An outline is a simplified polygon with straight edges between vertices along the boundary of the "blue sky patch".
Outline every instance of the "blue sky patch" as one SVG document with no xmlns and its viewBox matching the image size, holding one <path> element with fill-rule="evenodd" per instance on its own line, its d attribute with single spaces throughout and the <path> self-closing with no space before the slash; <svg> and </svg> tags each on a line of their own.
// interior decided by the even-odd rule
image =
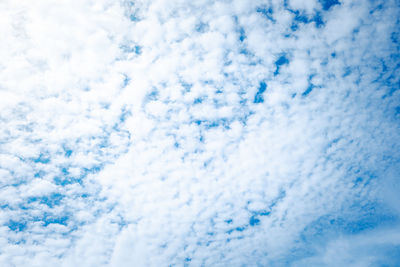
<svg viewBox="0 0 400 267">
<path fill-rule="evenodd" d="M 24 231 L 27 227 L 27 222 L 19 221 L 10 220 L 6 225 L 11 231 L 17 232 Z"/>
<path fill-rule="evenodd" d="M 260 219 L 255 216 L 251 216 L 250 220 L 249 221 L 249 225 L 251 226 L 255 226 L 259 224 L 260 224 Z"/>
<path fill-rule="evenodd" d="M 267 88 L 267 84 L 263 81 L 261 83 L 260 81 L 259 87 L 253 101 L 253 103 L 263 103 L 264 101 L 264 97 L 263 95 Z"/>
<path fill-rule="evenodd" d="M 41 153 L 38 158 L 34 159 L 34 162 L 37 163 L 47 164 L 51 161 L 50 160 L 49 156 L 45 156 L 47 155 Z"/>
<path fill-rule="evenodd" d="M 276 70 L 275 68 L 274 76 L 278 75 L 280 70 L 280 68 L 281 66 L 289 64 L 289 60 L 286 56 L 286 54 L 282 54 L 275 62 Z"/>
<path fill-rule="evenodd" d="M 273 13 L 274 15 L 273 9 L 271 7 L 263 6 L 259 6 L 261 7 L 257 7 L 256 11 L 260 14 L 266 18 L 270 21 L 274 23 L 275 21 L 274 17 L 273 19 Z"/>
<path fill-rule="evenodd" d="M 340 2 L 337 0 L 320 0 L 320 2 L 323 8 L 323 10 L 327 11 L 328 10 L 334 6 L 336 5 L 340 5 Z"/>
</svg>

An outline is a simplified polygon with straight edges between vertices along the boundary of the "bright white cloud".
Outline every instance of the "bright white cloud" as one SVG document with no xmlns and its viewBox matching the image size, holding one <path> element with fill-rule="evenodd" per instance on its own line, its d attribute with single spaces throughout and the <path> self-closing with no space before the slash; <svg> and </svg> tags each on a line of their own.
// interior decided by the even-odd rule
<svg viewBox="0 0 400 267">
<path fill-rule="evenodd" d="M 399 57 L 398 6 L 395 1 L 378 2 L 343 1 L 213 1 L 103 1 L 40 1 L 34 5 L 27 1 L 2 1 L 0 11 L 0 31 L 5 37 L 1 43 L 0 84 L 0 266 L 267 266 L 335 266 L 396 265 L 398 250 L 398 217 L 399 137 Z"/>
</svg>

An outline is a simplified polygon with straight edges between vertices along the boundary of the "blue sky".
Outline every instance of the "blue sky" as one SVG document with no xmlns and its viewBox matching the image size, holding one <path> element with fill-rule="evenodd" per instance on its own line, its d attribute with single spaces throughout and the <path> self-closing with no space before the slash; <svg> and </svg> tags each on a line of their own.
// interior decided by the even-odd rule
<svg viewBox="0 0 400 267">
<path fill-rule="evenodd" d="M 0 266 L 295 266 L 400 266 L 400 123 L 400 20 L 400 6 L 398 1 L 307 0 L 264 1 L 256 0 L 210 1 L 206 0 L 96 1 L 15 1 L 7 0 L 0 3 L 1 60 L 0 67 Z"/>
</svg>

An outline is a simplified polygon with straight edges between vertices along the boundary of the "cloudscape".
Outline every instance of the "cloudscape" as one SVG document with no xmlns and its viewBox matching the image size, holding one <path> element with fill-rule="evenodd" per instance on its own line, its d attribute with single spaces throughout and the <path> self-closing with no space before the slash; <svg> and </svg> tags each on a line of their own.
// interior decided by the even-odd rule
<svg viewBox="0 0 400 267">
<path fill-rule="evenodd" d="M 269 266 L 355 266 L 359 267 L 400 266 L 400 2 L 395 0 L 12 0 L 1 0 L 0 8 L 0 267 L 54 267 Z"/>
</svg>

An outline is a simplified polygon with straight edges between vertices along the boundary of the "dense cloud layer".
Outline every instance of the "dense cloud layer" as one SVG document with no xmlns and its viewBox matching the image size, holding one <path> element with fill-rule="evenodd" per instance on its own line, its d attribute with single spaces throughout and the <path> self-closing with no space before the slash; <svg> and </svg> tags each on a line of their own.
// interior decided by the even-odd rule
<svg viewBox="0 0 400 267">
<path fill-rule="evenodd" d="M 280 1 L 168 1 L 164 0 L 144 1 L 17 1 L 7 0 L 0 3 L 1 60 L 0 69 L 0 266 L 11 266 L 395 266 L 400 264 L 399 183 L 400 167 L 399 90 L 400 86 L 399 29 L 400 6 L 398 1 L 300 0 Z"/>
</svg>

